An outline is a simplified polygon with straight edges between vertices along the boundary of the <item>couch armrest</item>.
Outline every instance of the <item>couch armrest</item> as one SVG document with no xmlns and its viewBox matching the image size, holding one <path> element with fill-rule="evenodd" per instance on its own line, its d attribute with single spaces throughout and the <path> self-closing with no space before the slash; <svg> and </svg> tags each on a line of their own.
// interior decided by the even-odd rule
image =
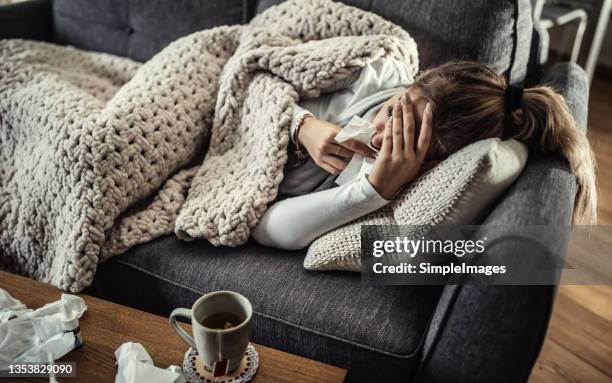
<svg viewBox="0 0 612 383">
<path fill-rule="evenodd" d="M 442 381 L 463 382 L 526 382 L 541 349 L 552 310 L 556 289 L 555 285 L 529 286 L 502 286 L 465 285 L 461 286 L 446 286 L 437 307 L 424 342 L 423 355 L 417 382 L 438 382 Z M 512 259 L 518 255 L 532 256 L 534 260 L 543 260 L 547 254 L 562 254 L 567 243 L 576 187 L 574 177 L 567 170 L 566 162 L 559 158 L 532 156 L 523 172 L 484 223 L 482 229 L 490 239 L 497 237 L 494 246 L 489 246 L 483 258 L 495 258 Z M 503 225 L 550 225 L 549 238 L 534 237 L 540 233 L 525 233 L 523 237 L 502 234 Z"/>
<path fill-rule="evenodd" d="M 549 42 L 550 38 L 547 30 L 543 27 L 539 21 L 534 21 L 533 28 L 532 39 L 528 64 L 528 68 L 525 83 L 526 86 L 532 86 L 541 80 L 542 71 L 544 66 L 548 60 Z"/>
<path fill-rule="evenodd" d="M 554 286 L 491 286 L 466 285 L 462 286 L 446 286 L 440 301 L 445 302 L 447 314 L 434 318 L 432 325 L 437 327 L 436 336 L 426 339 L 426 351 L 415 381 L 431 383 L 442 382 L 467 383 L 514 383 L 527 382 L 545 336 L 556 291 Z"/>
<path fill-rule="evenodd" d="M 13 38 L 19 38 L 48 41 L 52 41 L 53 29 L 52 6 L 51 0 L 32 0 L 8 5 L 0 6 L 0 39 Z"/>
<path fill-rule="evenodd" d="M 562 62 L 555 65 L 544 74 L 543 83 L 549 85 L 563 95 L 573 116 L 579 128 L 586 132 L 587 129 L 588 102 L 589 94 L 589 82 L 587 74 L 581 67 L 576 64 L 566 62 Z"/>
</svg>

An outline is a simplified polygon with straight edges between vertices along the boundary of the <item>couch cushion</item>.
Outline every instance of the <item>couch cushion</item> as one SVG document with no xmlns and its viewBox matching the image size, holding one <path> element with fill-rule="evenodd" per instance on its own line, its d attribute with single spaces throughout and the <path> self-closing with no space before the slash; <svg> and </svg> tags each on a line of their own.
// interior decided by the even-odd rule
<svg viewBox="0 0 612 383">
<path fill-rule="evenodd" d="M 59 43 L 72 45 L 84 49 L 105 52 L 128 57 L 141 61 L 145 61 L 171 42 L 180 37 L 196 31 L 222 25 L 238 24 L 243 22 L 243 0 L 210 1 L 200 0 L 99 0 L 93 1 L 71 0 L 53 0 L 54 26 L 54 39 Z"/>
<path fill-rule="evenodd" d="M 251 243 L 237 248 L 215 247 L 204 241 L 182 242 L 170 235 L 133 249 L 126 254 L 113 258 L 100 266 L 93 284 L 96 293 L 103 298 L 167 316 L 174 307 L 189 307 L 203 293 L 225 289 L 239 292 L 251 300 L 255 311 L 252 338 L 255 342 L 349 369 L 350 382 L 369 381 L 368 377 L 377 376 L 382 381 L 393 382 L 406 381 L 419 361 L 419 351 L 427 328 L 441 291 L 441 287 L 413 286 L 362 286 L 359 275 L 341 272 L 312 272 L 302 269 L 303 252 L 289 252 L 267 248 Z"/>
<path fill-rule="evenodd" d="M 408 31 L 418 44 L 421 70 L 453 60 L 463 59 L 481 62 L 491 66 L 497 71 L 508 75 L 512 82 L 522 81 L 525 77 L 530 50 L 532 30 L 531 7 L 530 0 L 506 0 L 500 1 L 474 0 L 466 1 L 446 0 L 343 0 L 343 2 L 375 13 L 401 26 Z M 255 12 L 259 13 L 271 6 L 285 0 L 257 0 Z"/>
</svg>

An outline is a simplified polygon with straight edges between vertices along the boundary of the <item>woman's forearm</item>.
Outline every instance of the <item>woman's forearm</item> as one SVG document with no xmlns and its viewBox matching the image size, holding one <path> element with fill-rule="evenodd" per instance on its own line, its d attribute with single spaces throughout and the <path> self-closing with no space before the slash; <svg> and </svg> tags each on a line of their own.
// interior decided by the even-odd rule
<svg viewBox="0 0 612 383">
<path fill-rule="evenodd" d="M 252 235 L 255 240 L 263 245 L 290 250 L 302 249 L 306 247 L 318 237 L 338 227 L 380 208 L 389 202 L 380 196 L 365 177 L 361 177 L 358 181 L 330 189 L 297 197 L 286 199 L 273 204 L 266 212 L 259 223 L 252 231 Z"/>
</svg>

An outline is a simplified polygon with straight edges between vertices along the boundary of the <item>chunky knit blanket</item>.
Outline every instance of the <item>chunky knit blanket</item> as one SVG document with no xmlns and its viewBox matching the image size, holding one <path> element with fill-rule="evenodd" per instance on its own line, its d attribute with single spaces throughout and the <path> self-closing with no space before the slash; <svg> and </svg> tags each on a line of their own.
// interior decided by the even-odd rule
<svg viewBox="0 0 612 383">
<path fill-rule="evenodd" d="M 320 90 L 360 69 L 364 65 L 386 55 L 405 61 L 415 75 L 418 65 L 415 43 L 403 29 L 373 14 L 329 0 L 294 0 L 272 8 L 256 17 L 249 25 L 220 27 L 198 32 L 177 40 L 144 64 L 115 56 L 39 42 L 20 40 L 0 40 L 0 266 L 76 292 L 91 284 L 98 262 L 125 251 L 130 247 L 173 231 L 182 239 L 204 238 L 216 245 L 235 246 L 244 243 L 276 194 L 287 158 L 288 128 L 295 104 L 302 97 L 318 97 Z"/>
</svg>

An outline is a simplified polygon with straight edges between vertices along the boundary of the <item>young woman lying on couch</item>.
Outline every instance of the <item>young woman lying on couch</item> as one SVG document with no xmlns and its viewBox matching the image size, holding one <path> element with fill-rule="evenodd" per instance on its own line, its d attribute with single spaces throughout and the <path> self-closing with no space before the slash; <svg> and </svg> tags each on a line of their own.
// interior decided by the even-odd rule
<svg viewBox="0 0 612 383">
<path fill-rule="evenodd" d="M 273 203 L 251 233 L 255 240 L 264 245 L 286 249 L 303 249 L 321 235 L 384 206 L 404 187 L 416 178 L 419 172 L 471 143 L 488 138 L 515 139 L 527 145 L 531 151 L 546 154 L 560 154 L 566 158 L 578 184 L 574 216 L 574 223 L 593 223 L 596 215 L 596 193 L 593 156 L 586 136 L 577 128 L 562 96 L 545 85 L 524 89 L 506 85 L 505 79 L 484 65 L 471 62 L 450 63 L 425 71 L 414 81 L 403 64 L 391 58 L 383 58 L 365 67 L 355 77 L 335 86 L 339 90 L 302 102 L 295 112 L 290 128 L 292 143 L 284 177 L 278 193 L 290 197 Z M 342 172 L 355 152 L 376 158 L 372 171 L 357 181 L 338 186 L 330 181 L 329 175 Z M 369 146 L 356 141 L 335 142 L 334 137 L 355 114 L 373 123 L 376 129 Z M 307 151 L 309 159 L 304 160 L 303 151 Z"/>
</svg>

